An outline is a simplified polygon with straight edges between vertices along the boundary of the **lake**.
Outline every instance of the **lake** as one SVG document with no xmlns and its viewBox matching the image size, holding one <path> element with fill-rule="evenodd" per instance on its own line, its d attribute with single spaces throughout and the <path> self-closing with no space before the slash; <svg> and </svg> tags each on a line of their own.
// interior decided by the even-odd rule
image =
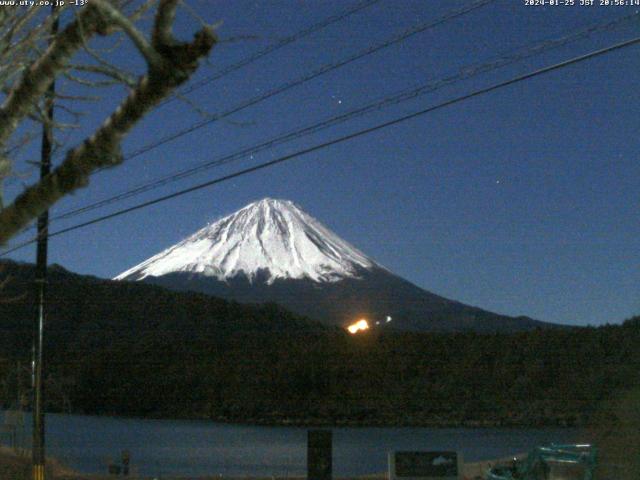
<svg viewBox="0 0 640 480">
<path fill-rule="evenodd" d="M 125 449 L 131 452 L 131 469 L 133 474 L 158 477 L 171 475 L 192 476 L 215 475 L 245 476 L 297 476 L 306 474 L 306 428 L 233 425 L 202 421 L 126 419 L 122 418 L 56 414 L 46 414 L 47 454 L 58 458 L 70 467 L 86 473 L 106 473 L 108 464 L 120 461 L 121 451 Z M 556 428 L 533 429 L 517 428 L 333 428 L 333 454 L 334 476 L 359 475 L 387 471 L 387 452 L 394 450 L 456 450 L 462 452 L 465 462 L 502 457 L 526 451 L 537 445 L 551 442 L 562 443 L 578 441 L 578 429 Z M 31 416 L 25 415 L 26 426 L 22 430 L 23 443 L 30 443 Z M 0 424 L 4 422 L 4 413 L 0 412 Z M 0 438 L 0 442 L 7 443 L 8 438 Z"/>
</svg>

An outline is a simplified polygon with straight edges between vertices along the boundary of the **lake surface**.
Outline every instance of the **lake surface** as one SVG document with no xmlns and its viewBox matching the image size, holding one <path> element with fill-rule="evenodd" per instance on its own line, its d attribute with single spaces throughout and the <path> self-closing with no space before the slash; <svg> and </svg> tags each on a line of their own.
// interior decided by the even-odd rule
<svg viewBox="0 0 640 480">
<path fill-rule="evenodd" d="M 86 473 L 106 473 L 109 463 L 119 463 L 122 449 L 131 451 L 131 473 L 158 477 L 171 475 L 192 476 L 215 475 L 295 476 L 306 475 L 306 447 L 307 429 L 299 427 L 275 427 L 231 425 L 203 421 L 147 420 L 74 415 L 46 414 L 47 454 L 58 458 L 69 466 Z M 575 429 L 559 428 L 536 429 L 510 428 L 333 428 L 333 454 L 334 476 L 359 475 L 387 471 L 387 452 L 395 450 L 457 450 L 463 454 L 465 462 L 502 457 L 526 451 L 537 445 L 551 442 L 560 443 L 578 441 L 579 431 Z M 21 431 L 23 444 L 30 443 L 31 416 L 25 415 L 25 426 Z M 0 411 L 0 424 L 4 423 L 4 413 Z M 8 438 L 0 438 L 0 442 L 7 443 Z"/>
</svg>

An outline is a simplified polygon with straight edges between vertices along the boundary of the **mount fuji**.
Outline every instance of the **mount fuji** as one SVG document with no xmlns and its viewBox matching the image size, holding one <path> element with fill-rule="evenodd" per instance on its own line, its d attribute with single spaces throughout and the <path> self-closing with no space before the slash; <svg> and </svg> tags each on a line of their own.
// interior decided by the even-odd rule
<svg viewBox="0 0 640 480">
<path fill-rule="evenodd" d="M 346 326 L 365 317 L 371 326 L 413 331 L 457 331 L 498 332 L 527 330 L 554 325 L 522 317 L 508 317 L 450 300 L 426 291 L 392 273 L 330 230 L 291 201 L 267 198 L 251 204 L 205 227 L 171 247 L 118 275 L 114 280 L 143 281 L 178 290 L 191 290 L 245 303 L 276 302 L 295 312 L 331 325 Z"/>
</svg>

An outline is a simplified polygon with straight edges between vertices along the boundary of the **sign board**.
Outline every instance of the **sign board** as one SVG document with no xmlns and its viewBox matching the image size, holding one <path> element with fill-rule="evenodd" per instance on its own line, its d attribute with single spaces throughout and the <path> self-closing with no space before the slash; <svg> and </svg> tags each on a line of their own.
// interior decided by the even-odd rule
<svg viewBox="0 0 640 480">
<path fill-rule="evenodd" d="M 308 437 L 307 462 L 307 480 L 332 480 L 332 432 L 329 430 L 308 430 Z"/>
<path fill-rule="evenodd" d="M 389 453 L 389 480 L 459 480 L 462 476 L 462 456 L 456 452 L 448 451 L 400 451 Z"/>
</svg>

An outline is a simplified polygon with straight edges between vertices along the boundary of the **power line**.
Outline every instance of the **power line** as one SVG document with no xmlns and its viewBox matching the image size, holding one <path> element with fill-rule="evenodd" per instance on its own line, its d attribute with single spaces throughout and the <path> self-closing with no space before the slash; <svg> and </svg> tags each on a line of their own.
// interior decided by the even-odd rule
<svg viewBox="0 0 640 480">
<path fill-rule="evenodd" d="M 323 29 L 332 24 L 347 18 L 352 15 L 376 4 L 382 0 L 366 0 L 352 6 L 348 9 L 341 13 L 333 15 L 313 25 L 284 38 L 273 44 L 268 46 L 263 49 L 224 68 L 210 76 L 193 83 L 189 86 L 185 88 L 178 94 L 174 94 L 160 103 L 156 108 L 158 108 L 179 98 L 180 95 L 185 95 L 190 93 L 248 65 L 294 42 Z M 107 168 L 100 168 L 95 173 L 105 170 Z"/>
<path fill-rule="evenodd" d="M 180 137 L 198 130 L 216 121 L 238 112 L 285 91 L 343 66 L 405 40 L 410 37 L 459 17 L 496 1 L 497 0 L 477 0 L 461 8 L 450 10 L 435 20 L 417 25 L 394 37 L 384 42 L 366 49 L 336 63 L 327 64 L 305 76 L 286 83 L 264 94 L 249 100 L 238 106 L 219 114 L 198 122 L 187 128 L 161 138 L 136 150 L 125 155 L 123 162 L 143 154 Z M 102 167 L 95 170 L 92 174 L 106 170 L 111 167 Z M 27 231 L 28 227 L 21 231 Z"/>
<path fill-rule="evenodd" d="M 454 74 L 384 98 L 345 113 L 299 129 L 294 130 L 263 142 L 201 164 L 169 174 L 107 198 L 54 216 L 51 221 L 71 218 L 82 213 L 88 212 L 189 177 L 206 170 L 236 161 L 277 145 L 306 136 L 388 106 L 410 100 L 458 82 L 514 63 L 588 37 L 594 33 L 615 28 L 626 22 L 640 17 L 640 13 L 635 13 L 608 22 L 591 26 L 558 38 L 540 42 L 531 46 L 508 53 L 488 62 L 469 65 L 461 68 Z"/>
<path fill-rule="evenodd" d="M 284 83 L 265 93 L 252 98 L 228 110 L 200 121 L 180 131 L 169 134 L 126 155 L 124 160 L 129 160 L 148 152 L 158 147 L 202 128 L 208 125 L 282 93 L 293 88 L 353 62 L 401 42 L 413 36 L 457 18 L 496 1 L 497 0 L 477 0 L 465 6 L 449 11 L 435 20 L 417 25 L 390 39 L 351 55 L 340 61 L 327 64 L 297 79 Z M 95 171 L 94 173 L 102 171 L 109 167 L 105 167 Z"/>
<path fill-rule="evenodd" d="M 618 50 L 640 43 L 640 36 L 632 39 L 549 66 L 534 71 L 475 91 L 410 114 L 349 134 L 334 139 L 278 158 L 271 161 L 262 163 L 173 193 L 78 224 L 57 231 L 49 234 L 49 238 L 60 235 L 101 222 L 199 190 L 220 183 L 283 163 L 292 159 L 336 145 L 430 113 L 526 80 Z M 0 257 L 4 256 L 36 241 L 37 238 L 25 242 L 1 253 Z"/>
<path fill-rule="evenodd" d="M 334 15 L 327 18 L 322 21 L 282 39 L 275 43 L 241 60 L 222 69 L 216 73 L 208 77 L 193 83 L 189 86 L 180 92 L 184 96 L 225 76 L 242 68 L 262 58 L 267 55 L 322 29 L 332 24 L 344 19 L 381 1 L 382 0 L 368 0 L 359 3 L 339 14 Z M 177 99 L 174 96 L 159 104 L 163 105 Z"/>
</svg>

